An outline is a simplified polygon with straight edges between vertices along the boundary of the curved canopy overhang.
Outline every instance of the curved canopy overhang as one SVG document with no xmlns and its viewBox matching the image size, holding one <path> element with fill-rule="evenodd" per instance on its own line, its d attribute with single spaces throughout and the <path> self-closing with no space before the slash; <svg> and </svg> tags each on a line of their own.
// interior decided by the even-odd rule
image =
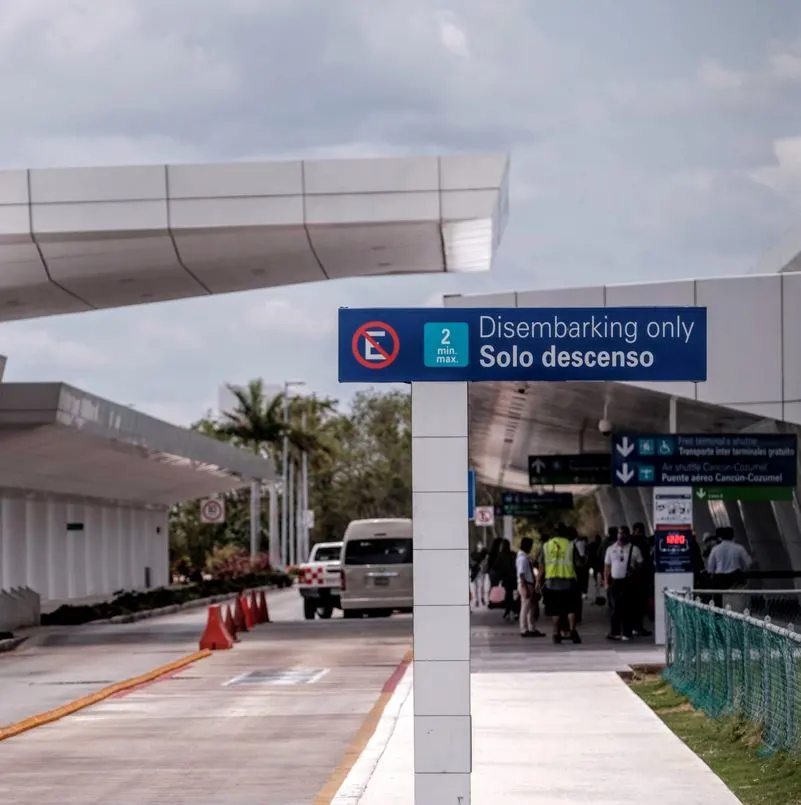
<svg viewBox="0 0 801 805">
<path fill-rule="evenodd" d="M 508 216 L 508 157 L 493 155 L 94 168 L 0 171 L 0 321 L 13 320 L 341 278 L 405 274 L 489 270 Z"/>
<path fill-rule="evenodd" d="M 156 505 L 169 505 L 178 501 L 218 494 L 244 486 L 252 480 L 268 481 L 274 478 L 272 462 L 199 433 L 175 426 L 61 383 L 2 383 L 0 387 L 0 488 L 87 498 Z"/>
<path fill-rule="evenodd" d="M 678 429 L 684 432 L 737 432 L 769 420 L 790 428 L 801 424 L 801 318 L 801 272 L 783 273 L 641 284 L 601 286 L 462 296 L 445 296 L 443 302 L 447 307 L 520 307 L 705 306 L 708 312 L 708 381 L 701 383 L 579 383 L 471 384 L 471 459 L 481 479 L 491 485 L 517 490 L 528 489 L 527 455 L 609 451 L 609 440 L 598 432 L 598 421 L 606 414 L 616 428 L 658 433 L 668 431 L 670 398 L 677 399 Z"/>
</svg>

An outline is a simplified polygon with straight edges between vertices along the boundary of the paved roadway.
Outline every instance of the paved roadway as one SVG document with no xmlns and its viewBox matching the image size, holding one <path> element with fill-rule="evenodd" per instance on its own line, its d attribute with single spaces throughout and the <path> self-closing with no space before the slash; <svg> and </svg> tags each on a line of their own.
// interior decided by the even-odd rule
<svg viewBox="0 0 801 805">
<path fill-rule="evenodd" d="M 0 743 L 0 801 L 20 805 L 153 805 L 212 802 L 227 805 L 309 805 L 331 776 L 392 673 L 411 644 L 411 617 L 303 622 L 299 593 L 291 590 L 270 594 L 271 623 L 259 626 L 232 651 L 219 652 L 163 680 L 114 697 L 61 720 Z M 0 723 L 7 724 L 89 694 L 102 687 L 146 671 L 196 650 L 205 610 L 126 625 L 109 625 L 45 631 L 25 649 L 0 657 Z M 284 684 L 236 683 L 242 676 L 254 672 L 277 674 Z"/>
</svg>

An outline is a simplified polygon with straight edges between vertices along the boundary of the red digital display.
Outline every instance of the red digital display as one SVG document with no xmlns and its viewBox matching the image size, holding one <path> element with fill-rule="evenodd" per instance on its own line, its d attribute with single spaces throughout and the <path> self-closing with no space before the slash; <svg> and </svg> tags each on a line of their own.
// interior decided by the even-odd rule
<svg viewBox="0 0 801 805">
<path fill-rule="evenodd" d="M 666 545 L 677 546 L 685 546 L 687 543 L 687 539 L 685 534 L 679 533 L 668 533 L 665 538 Z"/>
</svg>

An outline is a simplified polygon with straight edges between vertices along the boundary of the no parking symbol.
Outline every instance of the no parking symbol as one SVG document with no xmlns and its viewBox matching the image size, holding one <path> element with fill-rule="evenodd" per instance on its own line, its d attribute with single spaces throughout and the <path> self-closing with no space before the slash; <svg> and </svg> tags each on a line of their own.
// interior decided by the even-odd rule
<svg viewBox="0 0 801 805">
<path fill-rule="evenodd" d="M 201 502 L 200 509 L 200 518 L 202 523 L 213 524 L 220 524 L 225 522 L 225 512 L 224 501 L 217 499 L 206 499 Z"/>
<path fill-rule="evenodd" d="M 352 355 L 361 366 L 374 370 L 383 369 L 393 364 L 400 351 L 400 342 L 397 332 L 393 327 L 382 321 L 370 321 L 358 327 L 353 336 L 351 344 Z"/>
</svg>

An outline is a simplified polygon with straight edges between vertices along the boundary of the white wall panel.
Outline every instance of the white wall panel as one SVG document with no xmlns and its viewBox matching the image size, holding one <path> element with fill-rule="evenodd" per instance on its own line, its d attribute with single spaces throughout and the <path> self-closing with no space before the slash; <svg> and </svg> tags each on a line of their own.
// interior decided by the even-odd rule
<svg viewBox="0 0 801 805">
<path fill-rule="evenodd" d="M 169 583 L 168 514 L 165 510 L 138 509 L 99 502 L 51 500 L 21 496 L 17 491 L 5 494 L 0 491 L 0 588 L 30 585 L 45 601 L 62 601 L 78 598 L 93 598 L 109 595 L 120 589 L 144 588 L 146 566 L 151 568 L 151 586 L 163 586 Z M 83 523 L 84 529 L 67 531 L 67 523 Z"/>
<path fill-rule="evenodd" d="M 65 528 L 67 513 L 66 514 L 67 505 L 62 501 L 53 501 L 49 503 L 41 503 L 47 508 L 48 516 L 49 570 L 49 589 L 47 594 L 42 596 L 47 600 L 61 600 L 70 597 L 67 563 L 68 550 L 67 543 L 67 534 Z"/>
<path fill-rule="evenodd" d="M 708 308 L 709 343 L 708 348 L 708 381 L 698 385 L 698 400 L 716 403 L 757 403 L 782 401 L 781 276 L 742 277 L 702 280 L 697 281 L 697 304 Z"/>
<path fill-rule="evenodd" d="M 605 303 L 605 286 L 595 286 L 593 287 L 585 287 L 554 289 L 521 292 L 517 293 L 517 306 L 521 308 L 528 307 L 603 307 Z"/>
<path fill-rule="evenodd" d="M 785 402 L 801 400 L 801 272 L 781 275 L 782 285 L 782 297 L 783 361 L 783 392 Z"/>
<path fill-rule="evenodd" d="M 27 573 L 26 584 L 43 596 L 49 585 L 49 558 L 48 515 L 47 508 L 39 501 L 29 499 L 26 503 L 26 537 Z"/>
<path fill-rule="evenodd" d="M 695 306 L 695 282 L 691 280 L 672 282 L 606 286 L 606 307 L 651 306 Z M 689 399 L 695 399 L 696 387 L 695 383 L 634 383 L 627 384 Z"/>
</svg>

